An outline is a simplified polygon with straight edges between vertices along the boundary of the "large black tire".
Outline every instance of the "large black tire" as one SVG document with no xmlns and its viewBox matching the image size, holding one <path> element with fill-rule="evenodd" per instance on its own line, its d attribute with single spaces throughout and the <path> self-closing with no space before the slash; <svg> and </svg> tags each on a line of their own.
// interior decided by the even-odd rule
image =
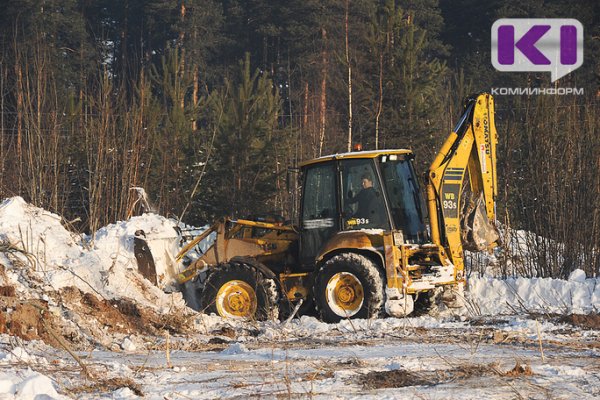
<svg viewBox="0 0 600 400">
<path fill-rule="evenodd" d="M 384 291 L 384 279 L 382 271 L 375 263 L 365 256 L 353 253 L 343 253 L 333 257 L 324 264 L 317 273 L 313 292 L 315 305 L 322 321 L 334 323 L 346 318 L 353 319 L 363 318 L 364 319 L 381 317 L 385 298 Z"/>
<path fill-rule="evenodd" d="M 208 314 L 214 313 L 224 318 L 236 318 L 250 320 L 260 320 L 277 319 L 279 315 L 278 302 L 278 289 L 275 281 L 264 276 L 262 272 L 246 264 L 240 263 L 227 263 L 214 268 L 207 277 L 204 288 L 199 295 L 200 310 Z"/>
</svg>

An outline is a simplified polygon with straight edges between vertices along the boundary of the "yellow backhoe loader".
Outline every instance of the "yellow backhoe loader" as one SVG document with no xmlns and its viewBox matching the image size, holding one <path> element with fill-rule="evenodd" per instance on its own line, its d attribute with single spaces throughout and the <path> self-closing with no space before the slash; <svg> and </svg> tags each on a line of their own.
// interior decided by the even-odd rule
<svg viewBox="0 0 600 400">
<path fill-rule="evenodd" d="M 275 218 L 258 220 L 222 219 L 185 246 L 175 258 L 179 266 L 190 252 L 208 239 L 214 240 L 213 244 L 176 276 L 178 283 L 192 289 L 185 297 L 200 310 L 225 317 L 257 319 L 278 318 L 280 310 L 316 309 L 321 320 L 332 322 L 347 318 L 370 318 L 384 315 L 405 316 L 413 312 L 416 299 L 425 299 L 435 294 L 449 306 L 460 306 L 465 282 L 463 245 L 476 250 L 492 249 L 499 238 L 492 223 L 495 218 L 497 136 L 494 121 L 493 97 L 483 92 L 466 100 L 464 112 L 430 167 L 422 193 L 413 165 L 413 152 L 402 149 L 352 152 L 327 156 L 300 164 L 301 197 L 298 225 L 287 225 Z M 140 250 L 138 260 L 141 269 L 152 270 L 150 261 Z"/>
</svg>

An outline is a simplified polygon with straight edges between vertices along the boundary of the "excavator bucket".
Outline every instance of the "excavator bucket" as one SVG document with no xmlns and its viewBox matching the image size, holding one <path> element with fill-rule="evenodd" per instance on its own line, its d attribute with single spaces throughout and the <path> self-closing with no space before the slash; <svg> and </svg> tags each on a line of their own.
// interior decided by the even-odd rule
<svg viewBox="0 0 600 400">
<path fill-rule="evenodd" d="M 149 247 L 145 239 L 145 233 L 141 230 L 135 231 L 134 242 L 134 252 L 136 259 L 139 273 L 155 285 L 157 285 L 157 278 L 155 262 Z"/>
<path fill-rule="evenodd" d="M 180 239 L 180 234 L 175 230 L 172 235 L 167 231 L 159 235 L 155 232 L 147 234 L 142 230 L 136 231 L 133 240 L 134 253 L 139 273 L 154 285 L 167 292 L 175 290 L 175 284 L 177 275 L 180 271 L 180 266 L 175 257 L 179 247 Z"/>
<path fill-rule="evenodd" d="M 468 209 L 463 218 L 463 245 L 464 249 L 472 251 L 484 251 L 496 246 L 500 238 L 499 234 L 495 226 L 488 219 L 485 207 L 483 195 L 474 202 L 472 206 Z"/>
</svg>

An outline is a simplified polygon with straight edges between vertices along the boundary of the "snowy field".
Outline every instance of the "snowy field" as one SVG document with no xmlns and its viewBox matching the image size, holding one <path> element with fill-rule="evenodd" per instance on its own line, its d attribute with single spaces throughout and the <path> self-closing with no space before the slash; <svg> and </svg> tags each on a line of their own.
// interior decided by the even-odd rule
<svg viewBox="0 0 600 400">
<path fill-rule="evenodd" d="M 0 203 L 0 399 L 133 399 L 301 398 L 444 399 L 568 399 L 600 398 L 600 279 L 586 277 L 582 270 L 573 272 L 568 280 L 511 278 L 504 280 L 489 276 L 470 279 L 467 306 L 454 313 L 398 319 L 354 320 L 329 325 L 307 316 L 284 322 L 244 323 L 196 313 L 185 306 L 181 293 L 166 294 L 138 275 L 133 254 L 133 235 L 139 229 L 164 240 L 164 246 L 152 249 L 159 263 L 173 254 L 174 232 L 168 219 L 149 214 L 103 228 L 91 237 L 72 234 L 63 227 L 59 216 L 29 205 L 17 197 Z"/>
<path fill-rule="evenodd" d="M 57 350 L 40 342 L 20 343 L 3 335 L 0 359 L 0 390 L 7 394 L 5 398 L 31 398 L 27 394 L 46 394 L 54 398 L 87 398 L 128 399 L 143 396 L 150 399 L 285 398 L 340 398 L 508 399 L 521 398 L 546 399 L 598 398 L 600 394 L 600 336 L 598 332 L 579 329 L 567 324 L 511 317 L 440 321 L 428 317 L 369 321 L 325 325 L 307 316 L 284 327 L 274 323 L 244 326 L 234 325 L 209 317 L 202 318 L 210 333 L 171 338 L 168 357 L 165 337 L 126 351 L 112 352 L 100 348 L 78 353 L 83 367 L 64 351 Z"/>
</svg>

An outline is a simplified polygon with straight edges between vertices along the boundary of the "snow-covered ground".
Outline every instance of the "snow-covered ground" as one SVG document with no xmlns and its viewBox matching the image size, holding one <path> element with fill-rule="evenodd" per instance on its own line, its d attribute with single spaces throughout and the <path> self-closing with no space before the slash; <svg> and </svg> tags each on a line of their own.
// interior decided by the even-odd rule
<svg viewBox="0 0 600 400">
<path fill-rule="evenodd" d="M 0 203 L 0 399 L 95 398 L 129 399 L 141 396 L 152 399 L 275 398 L 425 398 L 429 399 L 598 398 L 600 394 L 600 279 L 586 277 L 582 270 L 573 272 L 568 280 L 482 277 L 470 277 L 466 308 L 453 313 L 399 319 L 353 320 L 329 325 L 307 316 L 287 322 L 239 322 L 196 313 L 185 306 L 180 293 L 165 294 L 137 273 L 132 241 L 136 230 L 165 240 L 152 250 L 157 262 L 165 269 L 175 252 L 176 238 L 172 220 L 148 214 L 102 228 L 91 237 L 75 235 L 64 228 L 59 216 L 33 206 L 16 197 Z"/>
<path fill-rule="evenodd" d="M 74 397 L 84 399 L 129 399 L 143 396 L 150 399 L 283 398 L 346 398 L 507 399 L 521 398 L 544 399 L 598 398 L 600 394 L 600 348 L 598 331 L 584 331 L 565 324 L 510 316 L 489 321 L 476 319 L 438 320 L 429 317 L 345 322 L 334 325 L 324 324 L 308 316 L 293 321 L 284 327 L 275 323 L 242 326 L 226 322 L 214 317 L 201 317 L 199 322 L 208 330 L 186 337 L 171 338 L 169 347 L 182 350 L 167 350 L 166 339 L 158 339 L 151 347 L 159 350 L 136 349 L 131 351 L 115 352 L 100 349 L 78 354 L 90 377 L 86 378 L 81 366 L 66 353 L 39 342 L 16 343 L 3 336 L 0 358 L 0 389 L 8 394 L 7 398 L 30 398 L 25 393 L 46 394 L 53 398 Z"/>
</svg>

